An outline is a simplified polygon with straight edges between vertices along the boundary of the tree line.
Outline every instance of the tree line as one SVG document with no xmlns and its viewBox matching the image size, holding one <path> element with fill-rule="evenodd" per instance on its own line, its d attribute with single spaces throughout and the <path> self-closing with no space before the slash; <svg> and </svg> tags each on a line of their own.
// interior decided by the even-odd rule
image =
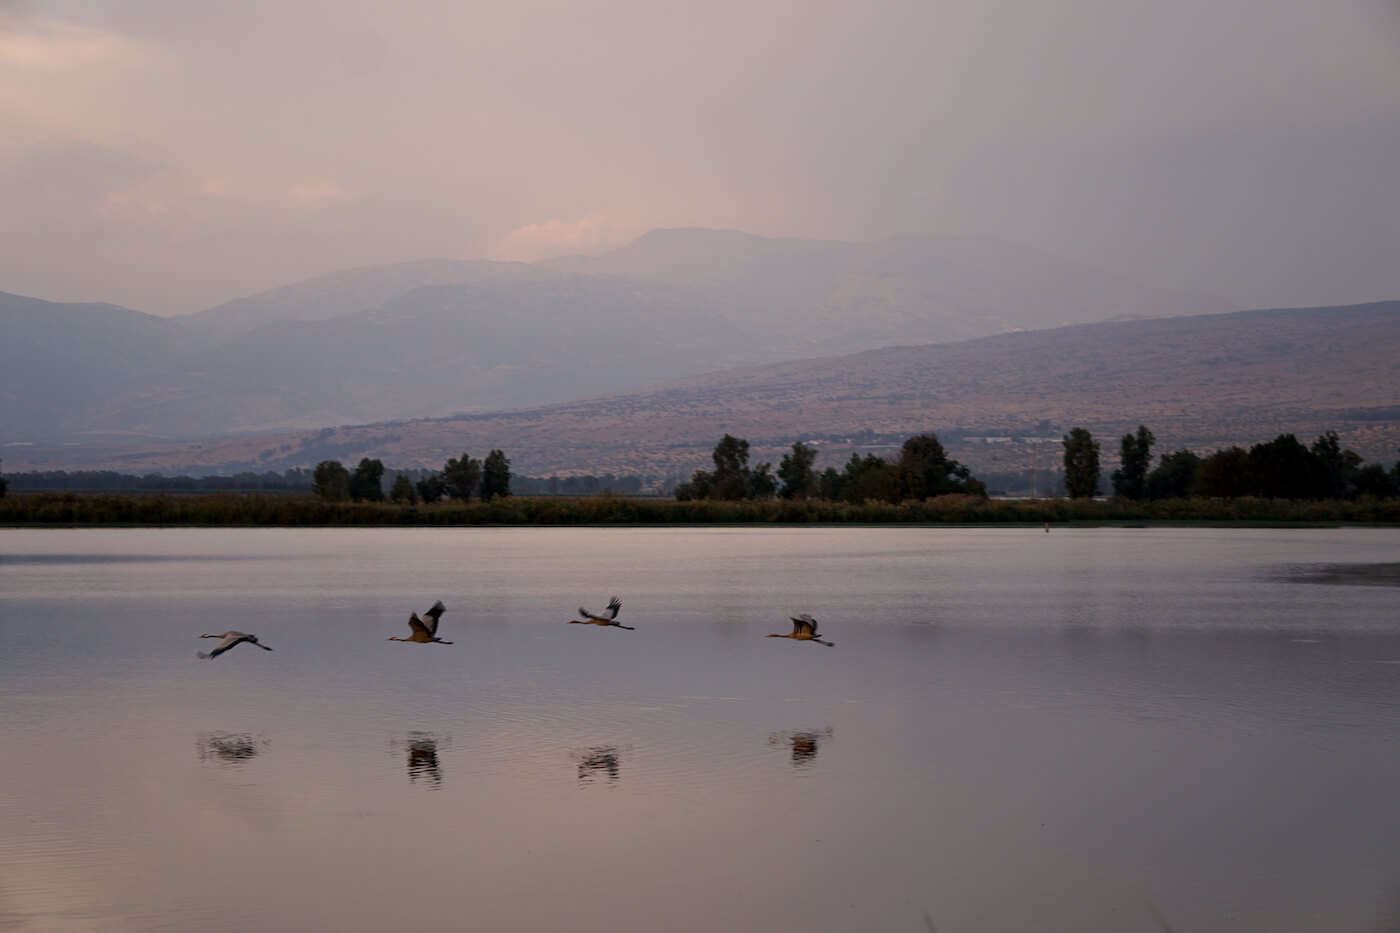
<svg viewBox="0 0 1400 933">
<path fill-rule="evenodd" d="M 292 468 L 280 473 L 273 471 L 258 473 L 247 471 L 225 476 L 166 476 L 156 473 L 137 475 L 108 470 L 50 471 L 31 471 L 0 477 L 0 489 L 8 482 L 16 492 L 43 490 L 157 492 L 262 492 L 301 493 L 310 492 L 312 485 L 311 469 Z"/>
<path fill-rule="evenodd" d="M 476 494 L 483 500 L 509 497 L 511 493 L 510 461 L 500 449 L 492 449 L 483 461 L 470 457 L 464 452 L 460 458 L 448 458 L 441 470 L 425 472 L 415 483 L 404 471 L 397 473 L 387 495 L 388 501 L 404 505 L 437 502 L 444 499 L 468 502 Z M 362 458 L 353 473 L 337 460 L 322 460 L 313 470 L 312 491 L 325 501 L 384 501 L 386 497 L 382 485 L 385 468 L 380 459 Z"/>
<path fill-rule="evenodd" d="M 1132 500 L 1207 498 L 1229 499 L 1246 497 L 1310 501 L 1334 500 L 1353 501 L 1363 498 L 1386 499 L 1400 497 L 1400 460 L 1389 471 L 1380 463 L 1365 463 L 1356 452 L 1342 447 L 1335 431 L 1327 431 L 1307 447 L 1291 432 L 1245 449 L 1236 444 L 1203 457 L 1185 448 L 1162 456 L 1154 469 L 1151 464 L 1154 435 L 1145 425 L 1120 439 L 1120 467 L 1110 475 L 1114 497 Z M 1064 436 L 1064 484 L 1069 498 L 1090 498 L 1099 494 L 1102 471 L 1099 462 L 1100 446 L 1088 431 L 1077 426 Z"/>
<path fill-rule="evenodd" d="M 313 468 L 292 468 L 280 473 L 273 471 L 258 472 L 244 471 L 229 475 L 167 476 L 159 473 L 133 474 L 109 470 L 34 470 L 0 476 L 0 496 L 7 486 L 18 492 L 50 491 L 101 492 L 242 492 L 309 493 L 313 491 Z M 669 494 L 675 479 L 661 481 L 657 476 L 615 474 L 532 477 L 512 473 L 508 482 L 512 495 L 590 496 L 604 493 L 639 494 L 659 481 L 663 494 Z M 394 471 L 396 479 L 401 474 L 414 485 L 431 471 L 407 469 Z"/>
<path fill-rule="evenodd" d="M 945 449 L 933 433 L 907 438 L 893 462 L 875 453 L 853 454 L 841 471 L 832 466 L 819 473 L 814 468 L 818 450 L 800 442 L 794 443 L 774 473 L 771 462 L 749 466 L 750 442 L 725 434 L 712 451 L 713 470 L 697 469 L 690 480 L 675 487 L 674 495 L 677 500 L 760 500 L 776 498 L 791 500 L 817 499 L 844 502 L 882 501 L 892 503 L 958 493 L 986 498 L 986 485 L 972 476 L 967 468 L 947 456 Z"/>
</svg>

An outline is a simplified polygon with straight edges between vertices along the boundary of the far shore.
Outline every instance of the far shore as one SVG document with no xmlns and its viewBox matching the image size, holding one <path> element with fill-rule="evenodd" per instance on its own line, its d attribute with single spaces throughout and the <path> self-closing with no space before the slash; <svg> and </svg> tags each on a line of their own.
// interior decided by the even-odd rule
<svg viewBox="0 0 1400 933">
<path fill-rule="evenodd" d="M 1253 498 L 1152 500 L 1043 498 L 1014 500 L 952 495 L 902 503 L 772 499 L 759 501 L 677 500 L 610 495 L 583 497 L 518 496 L 463 502 L 417 503 L 328 501 L 306 494 L 236 493 L 198 494 L 33 492 L 0 496 L 0 526 L 232 526 L 255 527 L 378 526 L 763 525 L 1061 525 L 1181 524 L 1304 525 L 1349 524 L 1400 525 L 1400 499 L 1305 501 Z"/>
</svg>

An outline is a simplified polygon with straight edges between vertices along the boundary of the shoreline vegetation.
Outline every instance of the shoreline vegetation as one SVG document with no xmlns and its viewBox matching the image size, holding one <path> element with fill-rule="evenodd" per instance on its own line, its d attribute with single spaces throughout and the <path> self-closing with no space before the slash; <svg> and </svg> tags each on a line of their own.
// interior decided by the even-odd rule
<svg viewBox="0 0 1400 933">
<path fill-rule="evenodd" d="M 582 497 L 512 496 L 470 501 L 406 504 L 383 501 L 329 501 L 311 494 L 261 493 L 140 493 L 12 492 L 0 499 L 0 526 L 240 526 L 247 527 L 388 526 L 753 525 L 1056 525 L 1212 523 L 1257 524 L 1400 524 L 1400 500 L 1370 498 L 1310 501 L 1264 498 L 1193 498 L 1148 500 L 1064 498 L 998 499 L 958 493 L 895 503 L 880 501 L 849 502 L 814 499 L 688 500 L 609 495 Z"/>
</svg>

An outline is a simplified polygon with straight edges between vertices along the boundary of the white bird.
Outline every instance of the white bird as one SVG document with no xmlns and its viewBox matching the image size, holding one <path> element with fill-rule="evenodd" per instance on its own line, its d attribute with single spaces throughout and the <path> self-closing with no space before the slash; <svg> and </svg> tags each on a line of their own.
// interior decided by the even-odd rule
<svg viewBox="0 0 1400 933">
<path fill-rule="evenodd" d="M 221 634 L 202 634 L 200 638 L 222 638 L 222 642 L 210 652 L 197 652 L 199 659 L 213 659 L 241 643 L 248 643 L 269 651 L 274 650 L 269 647 L 261 644 L 256 635 L 233 631 L 228 631 Z"/>
<path fill-rule="evenodd" d="M 570 620 L 570 624 L 593 624 L 603 626 L 612 626 L 635 631 L 635 627 L 623 625 L 615 620 L 621 605 L 620 599 L 614 595 L 610 600 L 603 614 L 595 614 L 580 606 L 578 613 L 586 618 Z"/>
<path fill-rule="evenodd" d="M 811 641 L 828 646 L 834 646 L 834 643 L 823 641 L 817 637 L 817 622 L 810 615 L 803 613 L 796 617 L 790 617 L 794 625 L 792 633 L 782 634 L 770 634 L 766 637 L 777 637 Z"/>
<path fill-rule="evenodd" d="M 392 636 L 387 639 L 406 642 L 452 644 L 454 643 L 436 637 L 439 620 L 445 609 L 444 604 L 439 600 L 428 610 L 424 614 L 426 621 L 419 618 L 415 611 L 410 614 L 409 625 L 413 633 L 407 638 Z"/>
</svg>

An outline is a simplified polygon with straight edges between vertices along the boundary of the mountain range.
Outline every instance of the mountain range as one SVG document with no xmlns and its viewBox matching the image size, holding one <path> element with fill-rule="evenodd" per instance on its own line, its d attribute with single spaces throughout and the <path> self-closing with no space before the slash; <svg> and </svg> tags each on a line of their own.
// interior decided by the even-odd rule
<svg viewBox="0 0 1400 933">
<path fill-rule="evenodd" d="M 1105 272 L 1022 247 L 986 239 L 898 236 L 870 242 L 772 239 L 726 230 L 656 230 L 609 254 L 525 263 L 426 261 L 345 270 L 170 319 L 108 305 L 65 305 L 0 293 L 0 442 L 101 449 L 221 436 L 525 408 L 614 393 L 682 376 L 896 345 L 923 344 L 1117 318 L 1178 316 L 1231 310 L 1226 302 L 1204 295 L 1143 287 Z"/>
<path fill-rule="evenodd" d="M 891 450 L 909 435 L 933 430 L 952 455 L 978 472 L 1052 467 L 1059 460 L 1059 438 L 1073 426 L 1087 427 L 1101 443 L 1107 470 L 1116 458 L 1118 437 L 1145 423 L 1157 435 L 1157 454 L 1183 448 L 1206 452 L 1294 433 L 1307 444 L 1330 429 L 1368 461 L 1392 462 L 1400 442 L 1400 300 L 1348 307 L 1251 311 L 1162 319 L 1116 321 L 1004 334 L 950 343 L 890 347 L 833 357 L 745 367 L 673 380 L 633 391 L 521 410 L 214 439 L 192 444 L 92 451 L 106 467 L 129 472 L 200 473 L 309 466 L 323 459 L 381 458 L 388 466 L 439 468 L 448 457 L 505 449 L 516 472 L 532 475 L 611 472 L 687 478 L 725 432 L 749 439 L 755 461 L 775 462 L 794 441 L 812 442 L 822 451 L 817 467 L 838 466 L 854 452 Z"/>
</svg>

